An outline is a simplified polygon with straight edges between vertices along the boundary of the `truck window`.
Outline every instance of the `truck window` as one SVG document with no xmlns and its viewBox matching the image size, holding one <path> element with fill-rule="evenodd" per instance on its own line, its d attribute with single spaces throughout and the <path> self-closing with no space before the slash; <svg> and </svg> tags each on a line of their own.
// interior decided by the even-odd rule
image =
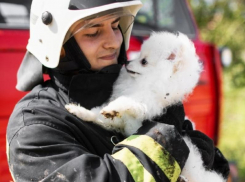
<svg viewBox="0 0 245 182">
<path fill-rule="evenodd" d="M 29 27 L 29 10 L 31 2 L 31 0 L 27 1 L 27 0 L 22 1 L 22 2 L 10 0 L 1 0 L 0 3 L 0 28 L 5 29 L 28 29 Z"/>
<path fill-rule="evenodd" d="M 148 34 L 152 31 L 160 31 L 164 30 L 171 31 L 179 31 L 186 34 L 191 38 L 195 38 L 196 34 L 195 26 L 187 8 L 186 3 L 181 0 L 141 0 L 143 4 L 143 6 L 136 17 L 133 34 L 136 35 Z"/>
</svg>

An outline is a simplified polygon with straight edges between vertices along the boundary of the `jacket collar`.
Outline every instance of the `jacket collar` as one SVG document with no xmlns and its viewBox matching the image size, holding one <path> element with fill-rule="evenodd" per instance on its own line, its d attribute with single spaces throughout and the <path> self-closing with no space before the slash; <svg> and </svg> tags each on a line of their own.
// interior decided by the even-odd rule
<svg viewBox="0 0 245 182">
<path fill-rule="evenodd" d="M 88 71 L 81 71 L 77 74 L 73 75 L 65 75 L 60 73 L 55 70 L 49 70 L 49 74 L 52 81 L 56 86 L 67 94 L 69 98 L 69 102 L 78 104 L 88 109 L 101 105 L 108 100 L 112 92 L 114 82 L 115 82 L 118 77 L 120 71 L 122 66 L 118 64 L 116 65 L 112 65 L 105 68 L 98 72 Z"/>
</svg>

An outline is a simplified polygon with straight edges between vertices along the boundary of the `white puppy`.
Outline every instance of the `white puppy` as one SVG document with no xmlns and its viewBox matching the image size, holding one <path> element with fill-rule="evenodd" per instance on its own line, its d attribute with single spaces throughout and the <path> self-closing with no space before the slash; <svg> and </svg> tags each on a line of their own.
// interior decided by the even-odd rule
<svg viewBox="0 0 245 182">
<path fill-rule="evenodd" d="M 80 118 L 85 121 L 90 121 L 98 124 L 108 129 L 119 130 L 127 136 L 137 131 L 138 128 L 142 125 L 142 121 L 151 119 L 156 116 L 163 115 L 164 109 L 179 102 L 182 102 L 185 97 L 192 92 L 198 81 L 201 69 L 201 65 L 198 60 L 193 43 L 189 39 L 188 37 L 181 33 L 177 35 L 166 32 L 160 32 L 158 33 L 153 33 L 148 40 L 144 42 L 141 49 L 141 53 L 138 59 L 131 61 L 127 66 L 122 68 L 120 75 L 114 85 L 112 95 L 108 102 L 99 107 L 93 108 L 89 111 L 84 108 L 72 104 L 66 105 L 66 109 Z"/>
<path fill-rule="evenodd" d="M 99 107 L 88 110 L 82 107 L 72 104 L 66 105 L 66 109 L 80 118 L 85 121 L 91 121 L 104 127 L 111 130 L 118 130 L 127 136 L 133 134 L 142 125 L 142 121 L 146 120 L 150 120 L 156 116 L 164 114 L 164 108 L 165 108 L 183 101 L 192 91 L 198 81 L 202 67 L 196 54 L 195 48 L 191 40 L 185 35 L 181 33 L 175 34 L 163 32 L 153 33 L 148 40 L 143 43 L 139 58 L 132 61 L 125 67 L 123 67 L 117 80 L 114 85 L 112 95 L 108 102 Z M 200 154 L 197 148 L 193 145 L 188 137 L 183 137 L 190 150 L 190 153 L 184 168 L 181 174 L 187 182 L 224 182 L 225 180 L 217 173 L 205 170 Z"/>
</svg>

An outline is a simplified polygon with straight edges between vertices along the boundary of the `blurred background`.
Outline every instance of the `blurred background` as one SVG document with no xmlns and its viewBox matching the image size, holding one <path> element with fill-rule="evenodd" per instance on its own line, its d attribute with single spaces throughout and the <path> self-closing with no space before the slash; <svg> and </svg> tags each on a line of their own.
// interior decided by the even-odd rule
<svg viewBox="0 0 245 182">
<path fill-rule="evenodd" d="M 133 59 L 139 52 L 143 40 L 148 37 L 152 31 L 179 31 L 185 33 L 194 43 L 198 54 L 204 66 L 204 70 L 197 86 L 190 98 L 184 103 L 186 114 L 194 123 L 196 129 L 200 130 L 213 139 L 215 143 L 221 150 L 230 163 L 231 174 L 229 182 L 245 182 L 245 76 L 245 0 L 141 0 L 144 5 L 136 17 L 128 52 L 129 59 Z M 6 153 L 6 129 L 9 117 L 17 101 L 27 93 L 20 92 L 15 89 L 17 71 L 26 51 L 26 47 L 29 36 L 29 22 L 31 0 L 0 0 L 0 95 L 0 182 L 10 182 L 11 178 L 8 167 Z M 45 80 L 49 78 L 44 75 Z"/>
<path fill-rule="evenodd" d="M 245 182 L 245 0 L 189 0 L 192 9 L 199 28 L 200 34 L 203 40 L 214 43 L 218 46 L 226 46 L 230 48 L 232 52 L 232 60 L 231 65 L 227 67 L 223 67 L 223 99 L 222 120 L 220 138 L 218 145 L 226 157 L 237 165 L 239 173 L 239 182 Z M 234 170 L 233 165 L 230 170 Z"/>
</svg>

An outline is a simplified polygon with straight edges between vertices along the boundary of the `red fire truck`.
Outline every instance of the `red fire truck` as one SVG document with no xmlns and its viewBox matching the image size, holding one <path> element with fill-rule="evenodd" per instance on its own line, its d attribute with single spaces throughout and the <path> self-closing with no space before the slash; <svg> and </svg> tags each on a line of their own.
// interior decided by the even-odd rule
<svg viewBox="0 0 245 182">
<path fill-rule="evenodd" d="M 196 129 L 200 130 L 213 139 L 217 145 L 219 137 L 219 128 L 221 120 L 222 94 L 221 88 L 222 84 L 221 75 L 221 65 L 219 52 L 215 45 L 203 42 L 200 38 L 196 24 L 186 0 L 142 0 L 144 6 L 141 10 L 136 18 L 132 34 L 128 55 L 131 59 L 139 52 L 142 41 L 153 31 L 179 31 L 185 33 L 193 40 L 199 56 L 204 66 L 204 70 L 201 75 L 198 85 L 188 100 L 184 103 L 186 114 L 194 123 Z M 6 128 L 9 117 L 15 105 L 21 97 L 27 93 L 20 92 L 15 89 L 17 70 L 26 51 L 26 47 L 29 36 L 29 12 L 31 0 L 0 0 L 0 81 L 1 85 L 0 94 L 0 176 L 0 182 L 6 182 L 11 180 L 6 157 Z"/>
</svg>

